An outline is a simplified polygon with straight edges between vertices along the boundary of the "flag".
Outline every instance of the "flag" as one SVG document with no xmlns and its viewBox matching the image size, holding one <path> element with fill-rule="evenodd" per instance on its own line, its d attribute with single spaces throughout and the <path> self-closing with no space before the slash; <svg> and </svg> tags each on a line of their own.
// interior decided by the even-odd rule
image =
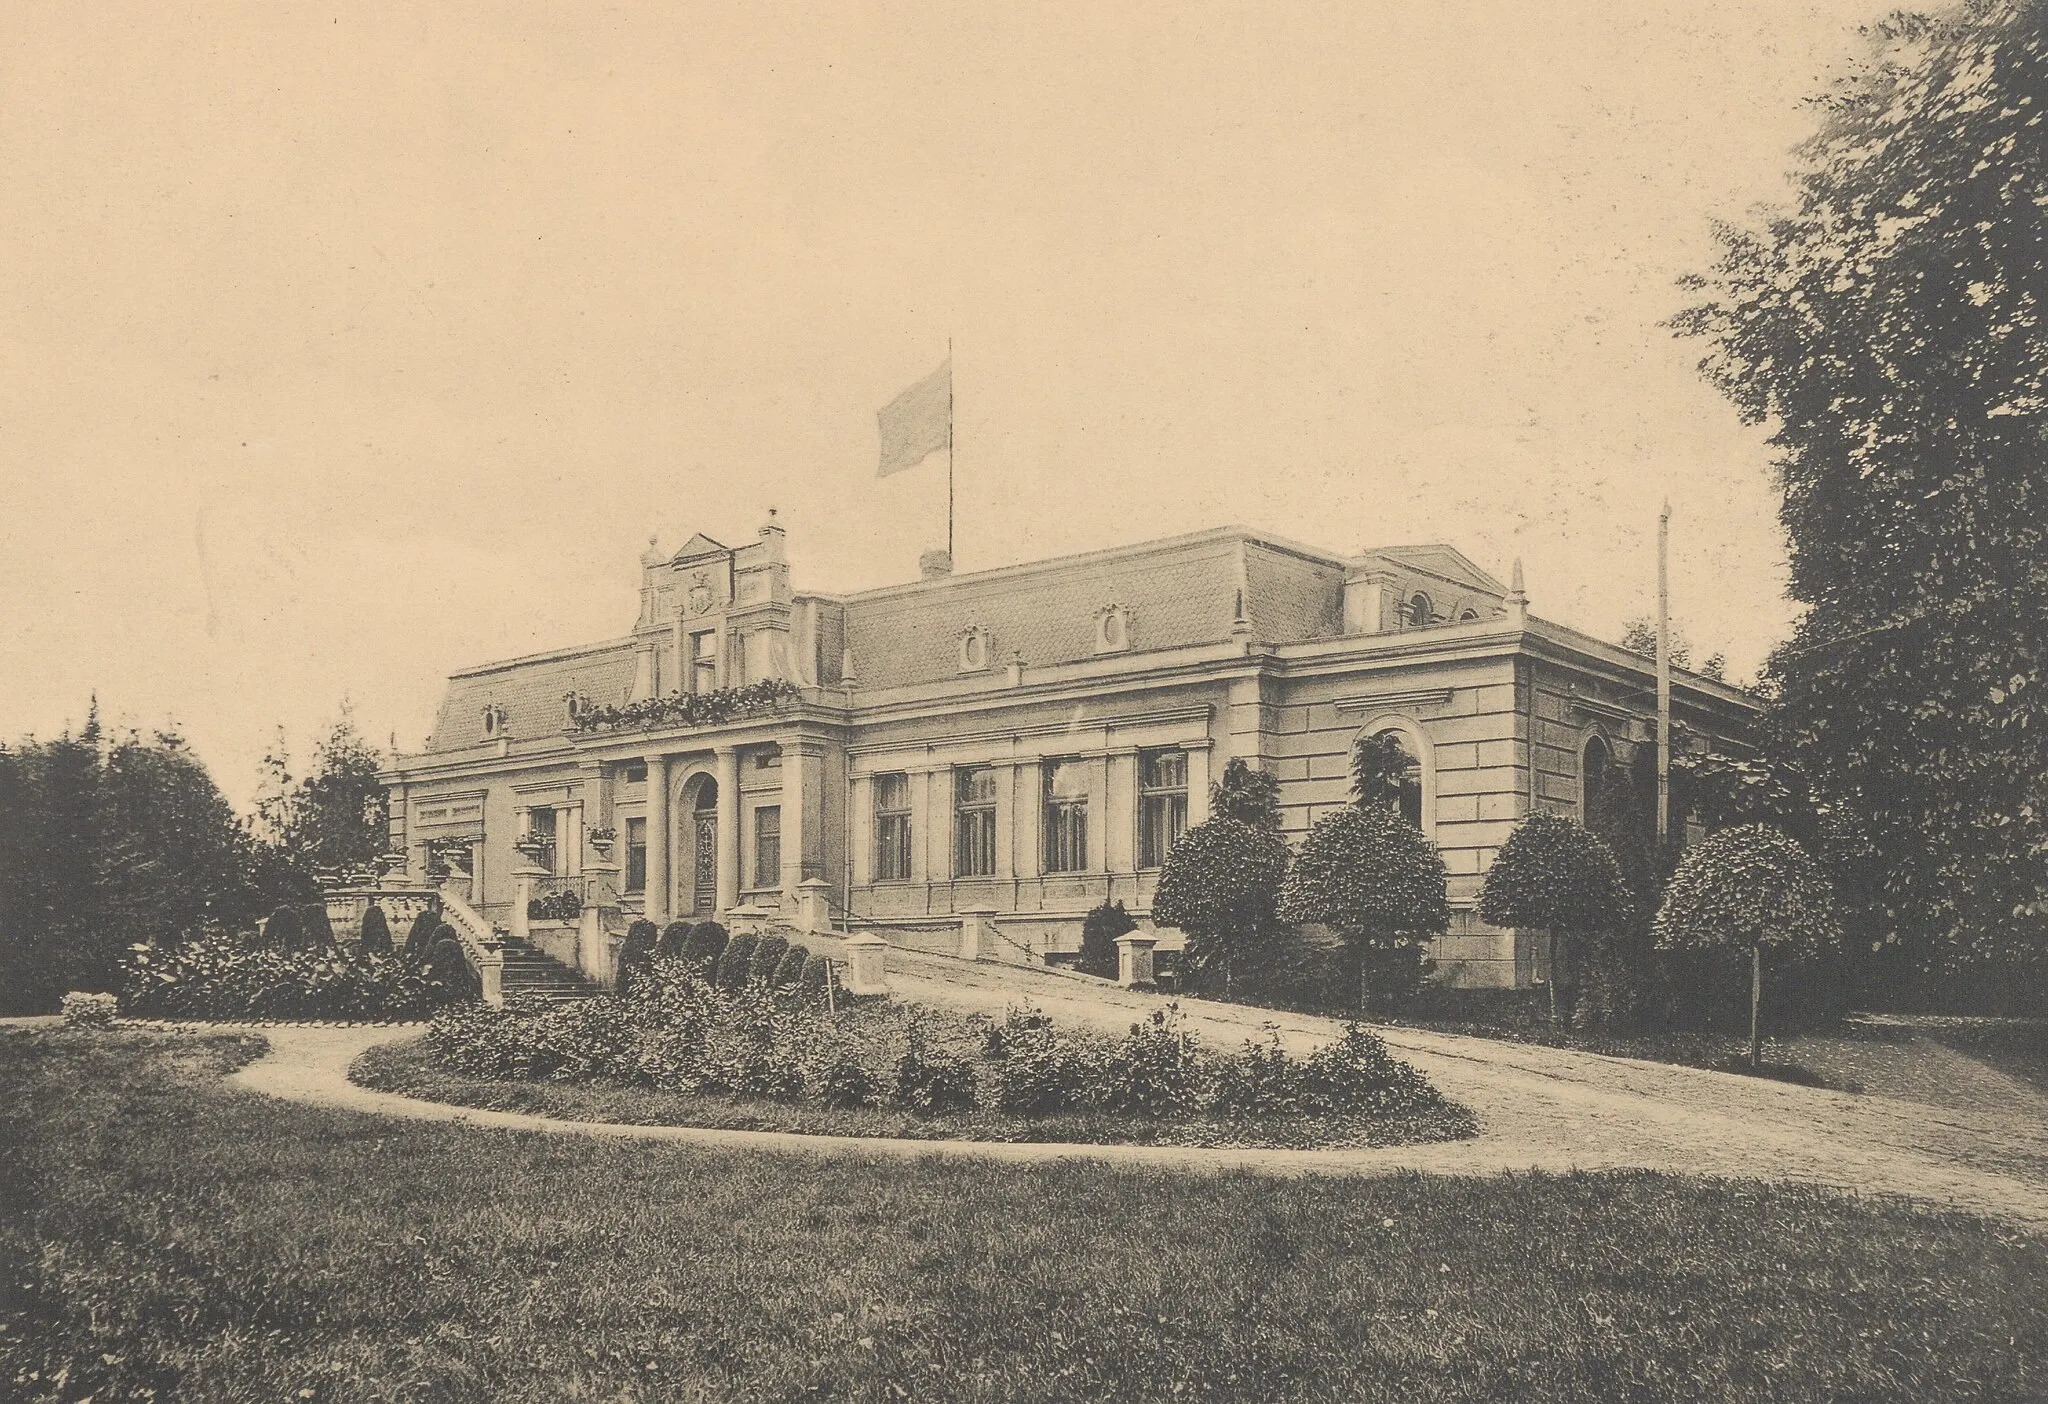
<svg viewBox="0 0 2048 1404">
<path fill-rule="evenodd" d="M 950 448 L 952 433 L 952 375 L 950 356 L 937 370 L 904 391 L 879 412 L 880 454 L 878 477 L 885 477 L 917 465 L 939 448 Z"/>
</svg>

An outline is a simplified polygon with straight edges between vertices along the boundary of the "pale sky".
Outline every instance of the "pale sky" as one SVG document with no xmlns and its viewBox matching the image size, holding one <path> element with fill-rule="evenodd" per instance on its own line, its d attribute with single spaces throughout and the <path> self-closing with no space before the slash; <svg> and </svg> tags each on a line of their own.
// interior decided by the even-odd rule
<svg viewBox="0 0 2048 1404">
<path fill-rule="evenodd" d="M 1722 648 L 1745 676 L 1790 624 L 1766 446 L 1693 371 L 1699 351 L 1658 326 L 1685 301 L 1673 280 L 1711 259 L 1710 225 L 1782 195 L 1789 149 L 1816 120 L 1806 101 L 1855 58 L 1884 0 L 1211 3 L 488 4 L 10 4 L 0 28 L 0 739 L 57 732 L 97 693 L 111 720 L 180 727 L 240 804 L 279 722 L 301 760 L 347 696 L 371 737 L 419 746 L 450 668 L 620 634 L 630 625 L 645 538 L 744 540 L 778 506 L 801 588 L 852 589 L 914 578 L 918 551 L 943 540 L 944 459 L 877 483 L 874 410 L 956 348 L 959 568 L 970 570 L 1240 521 L 1335 550 L 1447 540 L 1502 575 L 1521 556 L 1536 613 L 1608 636 L 1652 605 L 1656 508 L 1674 504 L 1673 608 L 1701 655 Z"/>
</svg>

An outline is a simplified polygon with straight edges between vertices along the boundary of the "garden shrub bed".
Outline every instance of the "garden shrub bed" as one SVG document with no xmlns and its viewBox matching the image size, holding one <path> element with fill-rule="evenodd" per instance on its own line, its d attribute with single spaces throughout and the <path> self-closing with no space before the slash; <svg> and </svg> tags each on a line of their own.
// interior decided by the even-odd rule
<svg viewBox="0 0 2048 1404">
<path fill-rule="evenodd" d="M 298 947 L 279 946 L 254 933 L 204 932 L 181 943 L 139 944 L 131 948 L 119 1001 L 120 1013 L 137 1018 L 266 1021 L 392 1022 L 422 1019 L 445 1004 L 477 997 L 476 981 L 448 928 L 436 926 L 446 937 L 411 944 L 406 951 L 385 952 L 328 942 Z"/>
<path fill-rule="evenodd" d="M 1477 1123 L 1369 1032 L 1355 1027 L 1329 1047 L 1297 1060 L 1269 1041 L 1227 1053 L 1203 1047 L 1169 1007 L 1119 1037 L 1059 1028 L 1036 1012 L 1013 1010 L 1003 1021 L 885 1002 L 862 1002 L 830 1014 L 811 992 L 750 981 L 732 989 L 705 979 L 687 961 L 659 959 L 631 995 L 553 1007 L 459 1008 L 442 1012 L 422 1040 L 369 1051 L 351 1073 L 361 1085 L 435 1101 L 583 1120 L 921 1139 L 1292 1147 L 1375 1146 L 1470 1137 Z"/>
</svg>

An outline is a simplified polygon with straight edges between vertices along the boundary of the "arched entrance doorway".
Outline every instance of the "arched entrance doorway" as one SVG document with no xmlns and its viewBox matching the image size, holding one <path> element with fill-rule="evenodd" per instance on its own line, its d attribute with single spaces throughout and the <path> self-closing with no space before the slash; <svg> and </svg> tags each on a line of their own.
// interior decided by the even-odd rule
<svg viewBox="0 0 2048 1404">
<path fill-rule="evenodd" d="M 714 779 L 705 776 L 696 786 L 692 811 L 692 849 L 690 910 L 697 921 L 708 920 L 715 915 L 717 899 L 718 812 L 718 786 Z"/>
</svg>

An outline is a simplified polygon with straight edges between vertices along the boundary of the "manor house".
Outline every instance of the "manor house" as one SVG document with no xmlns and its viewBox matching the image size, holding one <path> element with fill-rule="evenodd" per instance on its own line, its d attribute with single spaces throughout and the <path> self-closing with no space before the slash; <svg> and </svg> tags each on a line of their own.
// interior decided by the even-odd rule
<svg viewBox="0 0 2048 1404">
<path fill-rule="evenodd" d="M 1403 805 L 1445 858 L 1456 920 L 1433 953 L 1444 978 L 1463 985 L 1518 986 L 1545 979 L 1534 934 L 1490 929 L 1473 909 L 1484 872 L 1517 820 L 1537 807 L 1580 817 L 1604 773 L 1654 742 L 1654 672 L 1647 658 L 1531 615 L 1518 568 L 1507 586 L 1448 545 L 1382 547 L 1347 556 L 1236 527 L 960 575 L 932 552 L 918 581 L 841 595 L 794 589 L 785 529 L 773 519 L 737 548 L 703 536 L 641 556 L 638 616 L 623 637 L 456 671 L 424 752 L 398 757 L 388 774 L 392 838 L 413 882 L 465 875 L 477 911 L 599 975 L 605 952 L 575 938 L 575 909 L 597 906 L 612 937 L 630 920 L 822 909 L 835 926 L 945 948 L 969 914 L 980 916 L 984 957 L 1039 961 L 1075 951 L 1086 910 L 1116 899 L 1144 922 L 1162 865 L 1180 832 L 1206 817 L 1211 783 L 1234 757 L 1275 774 L 1290 840 L 1347 798 L 1349 752 L 1357 736 L 1395 732 L 1410 760 Z M 1673 677 L 1677 744 L 1739 746 L 1755 706 L 1740 689 L 1682 671 Z"/>
</svg>

